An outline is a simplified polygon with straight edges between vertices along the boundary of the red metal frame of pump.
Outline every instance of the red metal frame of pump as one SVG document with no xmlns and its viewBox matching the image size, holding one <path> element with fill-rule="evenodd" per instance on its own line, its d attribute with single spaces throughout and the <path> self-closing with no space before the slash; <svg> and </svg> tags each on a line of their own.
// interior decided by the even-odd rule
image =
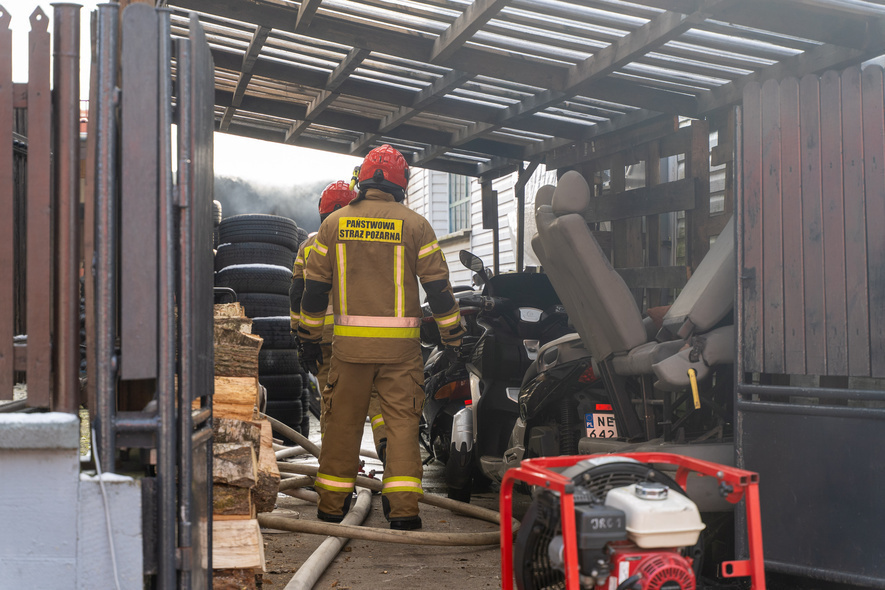
<svg viewBox="0 0 885 590">
<path fill-rule="evenodd" d="M 675 480 L 684 490 L 690 473 L 717 478 L 720 484 L 730 485 L 732 490 L 726 497 L 727 502 L 734 503 L 745 500 L 749 549 L 749 559 L 723 562 L 721 566 L 721 575 L 726 578 L 737 577 L 751 577 L 751 590 L 765 590 L 764 565 L 758 485 L 758 474 L 744 470 L 679 455 L 655 452 L 641 452 L 609 455 L 623 457 L 650 464 L 667 464 L 677 466 Z M 524 460 L 518 468 L 510 469 L 503 478 L 500 496 L 502 589 L 509 590 L 513 589 L 513 563 L 512 542 L 513 536 L 512 513 L 513 484 L 517 481 L 521 481 L 557 492 L 560 497 L 560 510 L 562 515 L 574 514 L 574 482 L 552 469 L 569 467 L 593 456 L 559 456 Z M 565 548 L 564 560 L 566 573 L 566 589 L 571 590 L 580 590 L 575 520 L 563 517 L 561 522 Z"/>
</svg>

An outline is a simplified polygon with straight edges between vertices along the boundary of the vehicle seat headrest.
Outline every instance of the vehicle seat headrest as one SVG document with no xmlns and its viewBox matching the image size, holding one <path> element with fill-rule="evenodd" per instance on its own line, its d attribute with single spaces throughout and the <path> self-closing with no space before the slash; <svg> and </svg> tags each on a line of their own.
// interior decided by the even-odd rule
<svg viewBox="0 0 885 590">
<path fill-rule="evenodd" d="M 576 171 L 567 171 L 559 180 L 552 198 L 552 205 L 554 213 L 558 216 L 574 213 L 581 213 L 589 207 L 591 196 L 591 191 L 589 185 L 581 174 Z"/>
<path fill-rule="evenodd" d="M 552 203 L 553 195 L 556 187 L 553 185 L 544 185 L 537 190 L 535 197 L 535 208 L 546 205 L 551 205 Z"/>
</svg>

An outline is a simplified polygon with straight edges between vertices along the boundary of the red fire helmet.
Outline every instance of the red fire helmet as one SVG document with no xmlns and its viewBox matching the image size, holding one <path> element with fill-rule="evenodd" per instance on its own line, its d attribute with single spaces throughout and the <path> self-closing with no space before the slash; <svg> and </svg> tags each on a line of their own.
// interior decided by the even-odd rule
<svg viewBox="0 0 885 590">
<path fill-rule="evenodd" d="M 340 180 L 330 184 L 323 190 L 319 205 L 319 211 L 320 215 L 332 213 L 337 207 L 343 207 L 349 204 L 358 194 L 351 189 L 347 181 Z"/>
<path fill-rule="evenodd" d="M 358 178 L 360 188 L 378 188 L 382 190 L 398 189 L 406 190 L 409 179 L 409 166 L 401 153 L 390 145 L 385 144 L 370 151 L 366 156 L 360 168 Z"/>
</svg>

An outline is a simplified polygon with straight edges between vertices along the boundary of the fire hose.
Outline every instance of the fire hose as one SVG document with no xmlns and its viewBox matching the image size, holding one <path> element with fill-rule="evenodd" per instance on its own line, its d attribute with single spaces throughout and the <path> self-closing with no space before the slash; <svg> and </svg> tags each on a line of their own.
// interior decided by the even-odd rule
<svg viewBox="0 0 885 590">
<path fill-rule="evenodd" d="M 345 522 L 339 524 L 311 521 L 304 521 L 268 514 L 259 514 L 258 519 L 261 526 L 288 531 L 381 542 L 445 546 L 473 546 L 498 544 L 501 540 L 499 531 L 480 533 L 433 533 L 414 531 L 400 531 L 354 526 L 345 515 Z M 328 566 L 346 541 L 342 541 L 333 551 L 333 544 L 323 545 L 309 558 L 310 568 L 301 567 L 286 587 L 286 590 L 310 588 Z M 281 474 L 285 473 L 311 477 L 292 477 L 281 480 L 279 491 L 303 499 L 314 501 L 315 494 L 301 488 L 311 485 L 318 470 L 317 466 L 303 465 L 277 461 Z M 500 524 L 500 514 L 496 511 L 434 495 L 425 494 L 420 501 L 429 505 L 447 509 L 462 515 Z M 318 458 L 320 447 L 299 433 L 270 416 L 262 416 L 267 418 L 276 432 L 292 440 Z M 379 493 L 382 489 L 382 482 L 368 477 L 357 476 L 356 485 Z M 513 533 L 517 531 L 520 523 L 513 519 Z M 284 449 L 276 455 L 291 456 Z M 316 555 L 322 550 L 322 558 Z M 363 515 L 358 521 L 365 520 Z"/>
</svg>

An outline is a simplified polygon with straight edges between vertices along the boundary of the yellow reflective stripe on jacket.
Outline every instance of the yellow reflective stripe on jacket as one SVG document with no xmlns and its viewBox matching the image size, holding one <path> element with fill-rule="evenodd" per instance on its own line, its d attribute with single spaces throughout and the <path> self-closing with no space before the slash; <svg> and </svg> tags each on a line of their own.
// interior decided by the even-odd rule
<svg viewBox="0 0 885 590">
<path fill-rule="evenodd" d="M 317 473 L 315 481 L 315 487 L 319 487 L 327 490 L 341 492 L 352 491 L 355 484 L 355 478 L 345 478 L 337 477 L 321 473 Z"/>
<path fill-rule="evenodd" d="M 300 321 L 300 314 L 295 312 L 295 311 L 290 310 L 290 320 L 292 323 L 296 323 Z"/>
<path fill-rule="evenodd" d="M 325 323 L 325 315 L 319 317 L 315 317 L 307 314 L 303 314 L 300 319 L 300 322 L 309 327 L 322 327 Z"/>
<path fill-rule="evenodd" d="M 404 317 L 405 300 L 404 287 L 404 248 L 401 244 L 394 247 L 394 273 L 395 295 L 395 317 Z"/>
<path fill-rule="evenodd" d="M 382 414 L 379 414 L 371 418 L 371 423 L 373 431 L 380 427 L 385 425 Z"/>
<path fill-rule="evenodd" d="M 436 319 L 437 324 L 443 327 L 448 327 L 454 325 L 458 323 L 460 319 L 460 310 L 449 315 Z"/>
<path fill-rule="evenodd" d="M 314 241 L 313 247 L 320 255 L 325 256 L 328 251 L 328 247 L 323 244 L 317 240 Z M 304 256 L 307 257 L 307 255 Z"/>
<path fill-rule="evenodd" d="M 333 317 L 336 325 L 345 326 L 372 327 L 397 327 L 401 328 L 405 327 L 410 328 L 420 327 L 422 318 L 412 317 L 367 316 L 360 316 L 338 315 Z"/>
<path fill-rule="evenodd" d="M 421 480 L 418 478 L 403 476 L 396 477 L 383 478 L 383 488 L 382 493 L 409 492 L 423 494 L 423 490 L 421 486 Z"/>
<path fill-rule="evenodd" d="M 435 239 L 434 241 L 424 246 L 419 250 L 418 255 L 418 259 L 423 258 L 431 254 L 436 251 L 440 250 L 440 248 L 437 241 Z"/>
<path fill-rule="evenodd" d="M 339 307 L 342 314 L 347 314 L 347 305 L 346 274 L 347 263 L 346 260 L 346 247 L 344 243 L 338 243 L 337 246 L 338 283 L 339 291 Z"/>
<path fill-rule="evenodd" d="M 341 326 L 336 323 L 334 327 L 334 335 L 348 337 L 379 338 L 418 338 L 420 334 L 420 328 L 390 327 L 372 327 L 350 326 Z"/>
</svg>

